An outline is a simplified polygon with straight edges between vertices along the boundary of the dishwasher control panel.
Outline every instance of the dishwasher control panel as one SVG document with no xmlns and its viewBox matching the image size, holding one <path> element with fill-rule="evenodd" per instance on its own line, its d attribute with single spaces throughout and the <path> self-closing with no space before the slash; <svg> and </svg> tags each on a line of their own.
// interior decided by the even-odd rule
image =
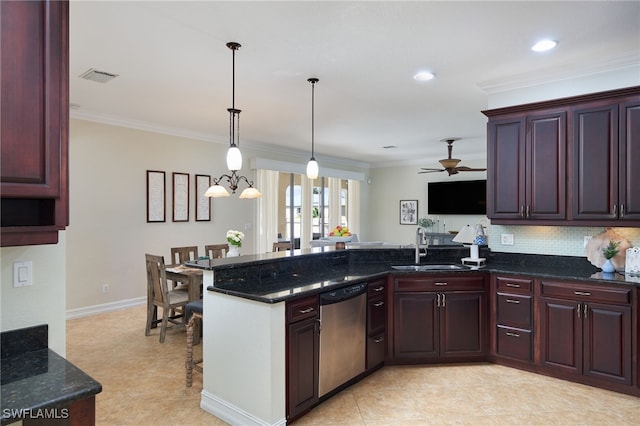
<svg viewBox="0 0 640 426">
<path fill-rule="evenodd" d="M 364 293 L 366 293 L 367 289 L 367 283 L 359 283 L 331 291 L 320 294 L 320 304 L 325 305 L 339 302 L 341 301 L 350 299 Z"/>
</svg>

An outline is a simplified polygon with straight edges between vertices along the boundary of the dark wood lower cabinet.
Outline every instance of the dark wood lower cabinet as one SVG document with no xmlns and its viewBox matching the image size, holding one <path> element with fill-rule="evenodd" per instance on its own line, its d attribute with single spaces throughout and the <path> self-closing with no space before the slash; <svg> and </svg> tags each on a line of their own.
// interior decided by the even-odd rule
<svg viewBox="0 0 640 426">
<path fill-rule="evenodd" d="M 319 340 L 318 325 L 319 313 L 317 296 L 313 296 L 292 302 L 287 305 L 288 326 L 287 331 L 287 419 L 291 420 L 299 416 L 318 403 L 319 357 Z"/>
<path fill-rule="evenodd" d="M 393 318 L 393 349 L 394 361 L 401 363 L 448 361 L 470 361 L 486 356 L 487 322 L 486 298 L 484 288 L 484 279 L 480 277 L 469 277 L 465 279 L 447 277 L 443 278 L 433 277 L 426 278 L 422 281 L 416 277 L 396 280 L 396 291 L 394 295 Z M 442 291 L 405 291 L 423 289 L 427 290 L 441 287 Z"/>
<path fill-rule="evenodd" d="M 549 370 L 557 372 L 564 376 L 584 376 L 599 382 L 627 385 L 632 384 L 632 330 L 631 307 L 579 300 L 566 300 L 542 296 L 540 300 L 541 310 L 541 364 Z"/>
</svg>

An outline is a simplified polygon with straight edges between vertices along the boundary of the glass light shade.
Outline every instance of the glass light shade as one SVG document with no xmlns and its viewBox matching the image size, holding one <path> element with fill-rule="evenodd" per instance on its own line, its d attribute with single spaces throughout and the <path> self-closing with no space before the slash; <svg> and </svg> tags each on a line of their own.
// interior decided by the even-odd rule
<svg viewBox="0 0 640 426">
<path fill-rule="evenodd" d="M 319 171 L 319 167 L 317 162 L 315 159 L 311 159 L 307 164 L 306 171 L 307 178 L 311 179 L 315 179 L 318 177 Z"/>
<path fill-rule="evenodd" d="M 231 195 L 229 193 L 223 186 L 219 185 L 214 185 L 210 187 L 209 187 L 207 191 L 205 192 L 204 196 L 209 197 L 227 197 Z"/>
<path fill-rule="evenodd" d="M 443 160 L 438 160 L 445 169 L 450 168 L 455 168 L 461 160 L 459 159 L 441 159 Z"/>
<path fill-rule="evenodd" d="M 249 188 L 244 189 L 240 195 L 239 198 L 249 199 L 262 197 L 262 194 L 256 188 L 252 187 L 247 187 Z"/>
<path fill-rule="evenodd" d="M 234 145 L 229 148 L 226 159 L 228 169 L 232 171 L 239 171 L 242 167 L 242 156 L 240 151 L 238 147 Z"/>
</svg>

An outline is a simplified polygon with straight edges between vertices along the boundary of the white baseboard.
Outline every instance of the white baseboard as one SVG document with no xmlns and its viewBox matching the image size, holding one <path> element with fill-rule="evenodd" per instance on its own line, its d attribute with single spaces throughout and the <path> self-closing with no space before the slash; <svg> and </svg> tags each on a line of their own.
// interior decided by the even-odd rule
<svg viewBox="0 0 640 426">
<path fill-rule="evenodd" d="M 258 418 L 234 405 L 204 390 L 201 393 L 201 400 L 200 407 L 205 411 L 232 425 L 254 426 L 282 426 L 286 425 L 286 419 L 282 418 L 274 423 L 270 423 Z"/>
<path fill-rule="evenodd" d="M 66 311 L 66 318 L 67 320 L 89 316 L 104 313 L 116 311 L 146 304 L 146 297 L 140 297 L 124 300 L 80 308 L 71 309 Z"/>
</svg>

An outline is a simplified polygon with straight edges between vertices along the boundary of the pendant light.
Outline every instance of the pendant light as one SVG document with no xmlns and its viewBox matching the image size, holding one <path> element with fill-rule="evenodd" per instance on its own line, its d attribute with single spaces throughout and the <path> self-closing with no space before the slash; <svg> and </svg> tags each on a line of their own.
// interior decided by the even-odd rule
<svg viewBox="0 0 640 426">
<path fill-rule="evenodd" d="M 230 195 L 228 191 L 220 183 L 224 179 L 234 195 L 240 181 L 244 181 L 249 187 L 244 189 L 239 198 L 257 198 L 263 196 L 257 189 L 253 187 L 253 182 L 248 180 L 246 177 L 237 173 L 242 167 L 242 156 L 239 147 L 239 117 L 241 110 L 235 107 L 235 53 L 242 46 L 238 43 L 234 42 L 230 42 L 225 45 L 232 51 L 232 107 L 227 109 L 230 115 L 230 144 L 226 158 L 227 167 L 232 174 L 224 174 L 213 181 L 214 185 L 207 190 L 204 195 L 208 197 L 225 197 Z"/>
<path fill-rule="evenodd" d="M 307 81 L 311 83 L 312 89 L 312 97 L 311 120 L 311 157 L 307 165 L 306 170 L 307 177 L 312 180 L 317 178 L 319 173 L 319 169 L 318 164 L 314 156 L 314 98 L 315 84 L 320 80 L 316 78 L 309 78 Z"/>
</svg>

